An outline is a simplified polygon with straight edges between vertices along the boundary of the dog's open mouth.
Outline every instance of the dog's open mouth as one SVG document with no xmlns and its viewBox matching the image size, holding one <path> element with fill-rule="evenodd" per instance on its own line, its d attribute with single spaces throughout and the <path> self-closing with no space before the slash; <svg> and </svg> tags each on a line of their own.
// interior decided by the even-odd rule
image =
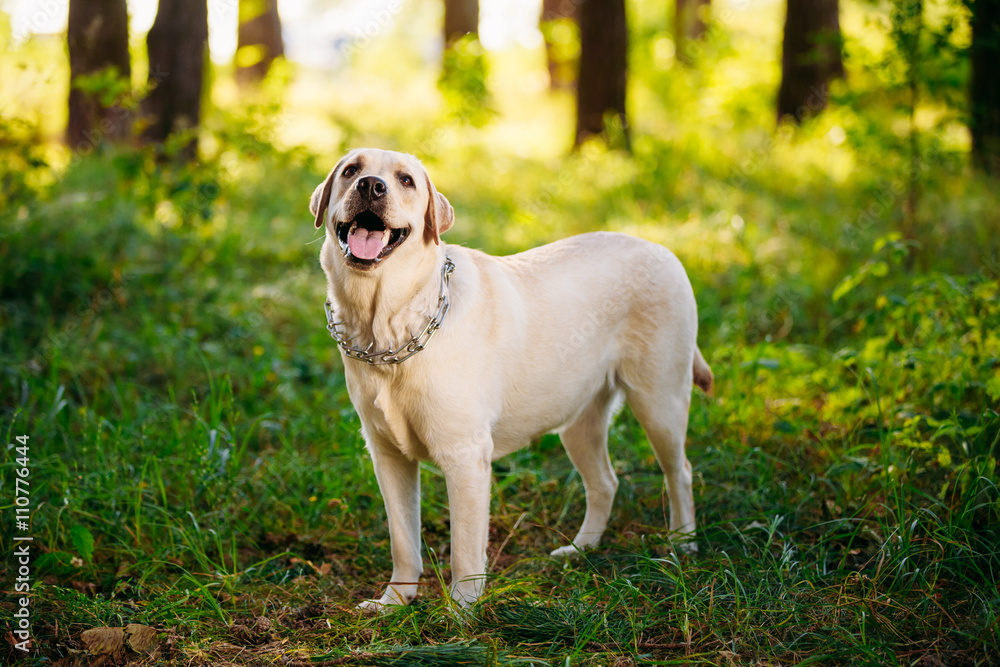
<svg viewBox="0 0 1000 667">
<path fill-rule="evenodd" d="M 352 221 L 337 223 L 336 233 L 342 252 L 350 264 L 359 268 L 369 268 L 375 266 L 397 248 L 408 236 L 409 228 L 391 228 L 376 214 L 370 210 L 359 213 Z"/>
</svg>

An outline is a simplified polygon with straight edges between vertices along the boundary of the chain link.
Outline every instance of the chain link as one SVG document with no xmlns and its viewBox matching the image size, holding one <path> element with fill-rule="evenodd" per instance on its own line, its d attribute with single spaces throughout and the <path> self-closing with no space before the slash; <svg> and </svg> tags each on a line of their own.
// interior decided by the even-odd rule
<svg viewBox="0 0 1000 667">
<path fill-rule="evenodd" d="M 361 361 L 370 365 L 399 364 L 424 349 L 437 330 L 441 327 L 450 307 L 448 292 L 450 277 L 456 267 L 447 255 L 442 267 L 440 288 L 436 311 L 422 331 L 400 347 L 394 350 L 371 351 L 376 341 L 373 340 L 367 348 L 355 347 L 349 344 L 354 337 L 348 337 L 337 328 L 345 322 L 337 322 L 330 301 L 325 301 L 325 309 L 328 331 L 347 357 Z"/>
</svg>

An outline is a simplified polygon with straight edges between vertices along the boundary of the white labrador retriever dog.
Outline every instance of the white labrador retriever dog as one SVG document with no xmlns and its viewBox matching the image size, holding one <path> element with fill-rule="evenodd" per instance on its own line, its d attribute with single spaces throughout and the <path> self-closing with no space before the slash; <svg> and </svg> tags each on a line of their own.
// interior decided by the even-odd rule
<svg viewBox="0 0 1000 667">
<path fill-rule="evenodd" d="M 696 345 L 697 313 L 692 288 L 680 261 L 664 247 L 619 233 L 589 233 L 502 258 L 442 242 L 439 237 L 454 224 L 454 208 L 435 188 L 417 158 L 388 150 L 361 149 L 348 152 L 311 196 L 315 225 L 326 229 L 320 260 L 328 280 L 328 327 L 341 346 L 349 395 L 358 413 L 388 516 L 394 572 L 383 596 L 360 605 L 373 612 L 414 599 L 422 571 L 419 460 L 432 460 L 445 476 L 451 517 L 452 598 L 465 607 L 482 594 L 486 570 L 492 461 L 525 446 L 543 434 L 556 430 L 582 479 L 586 496 L 586 516 L 572 543 L 551 552 L 563 556 L 597 545 L 606 527 L 618 483 L 607 450 L 608 423 L 624 397 L 645 430 L 665 477 L 670 507 L 669 529 L 692 551 L 695 522 L 690 465 L 684 452 L 692 383 L 709 392 L 714 377 Z"/>
</svg>

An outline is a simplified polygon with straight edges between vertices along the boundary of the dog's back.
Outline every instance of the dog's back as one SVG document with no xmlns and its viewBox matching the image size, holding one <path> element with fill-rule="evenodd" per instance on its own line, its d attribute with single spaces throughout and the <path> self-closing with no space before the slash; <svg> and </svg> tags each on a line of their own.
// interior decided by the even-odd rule
<svg viewBox="0 0 1000 667">
<path fill-rule="evenodd" d="M 688 395 L 693 382 L 707 391 L 711 386 L 711 372 L 696 348 L 697 312 L 692 288 L 680 261 L 665 247 L 624 234 L 601 232 L 577 236 L 514 255 L 496 258 L 476 252 L 470 260 L 479 267 L 482 297 L 491 298 L 498 293 L 511 293 L 515 299 L 501 299 L 503 310 L 490 313 L 498 319 L 490 352 L 505 360 L 506 385 L 516 390 L 505 393 L 506 403 L 494 434 L 495 457 L 503 456 L 533 438 L 573 421 L 595 396 L 606 390 L 663 391 L 661 375 L 670 377 L 670 394 Z M 470 252 L 453 246 L 452 254 Z"/>
</svg>

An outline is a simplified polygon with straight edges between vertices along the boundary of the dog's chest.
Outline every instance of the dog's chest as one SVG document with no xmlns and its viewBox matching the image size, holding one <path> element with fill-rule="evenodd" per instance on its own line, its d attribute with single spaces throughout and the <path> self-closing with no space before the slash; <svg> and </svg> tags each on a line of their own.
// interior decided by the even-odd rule
<svg viewBox="0 0 1000 667">
<path fill-rule="evenodd" d="M 426 447 L 414 430 L 411 413 L 413 408 L 406 396 L 411 394 L 390 380 L 377 377 L 365 377 L 366 373 L 352 378 L 351 373 L 348 377 L 348 387 L 351 398 L 365 428 L 366 438 L 375 439 L 375 444 L 395 446 L 402 454 L 412 459 L 425 459 L 429 456 Z"/>
</svg>

